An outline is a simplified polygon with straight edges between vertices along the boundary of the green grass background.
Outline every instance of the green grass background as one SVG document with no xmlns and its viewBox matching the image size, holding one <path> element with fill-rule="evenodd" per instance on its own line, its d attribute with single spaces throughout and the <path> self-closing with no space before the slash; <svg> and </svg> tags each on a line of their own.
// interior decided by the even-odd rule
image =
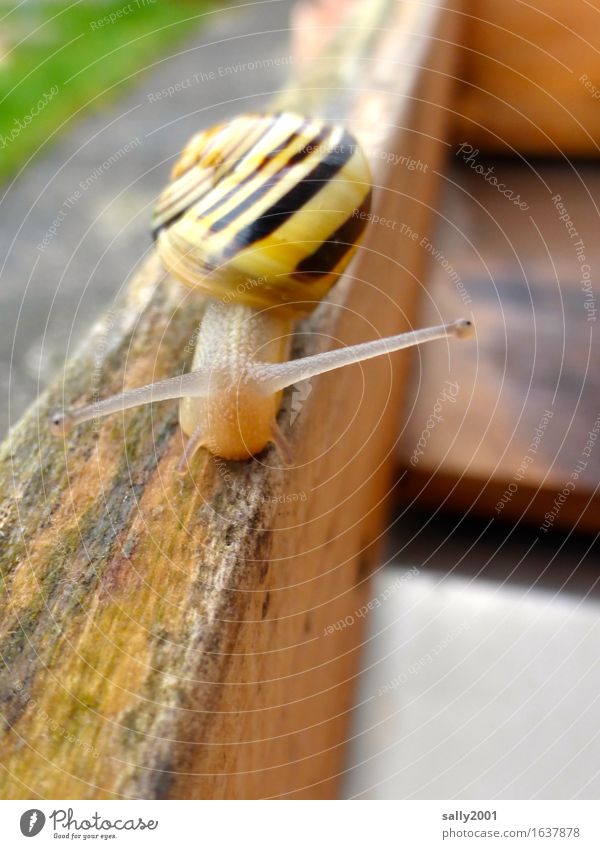
<svg viewBox="0 0 600 849">
<path fill-rule="evenodd" d="M 201 25 L 201 15 L 214 5 L 210 0 L 130 0 L 111 2 L 80 0 L 68 2 L 40 2 L 26 1 L 0 3 L 0 141 L 0 178 L 4 182 L 15 174 L 46 138 L 84 106 L 75 119 L 84 114 L 86 108 L 95 109 L 121 93 L 124 87 L 137 79 L 133 74 L 164 56 L 195 27 Z M 26 127 L 14 132 L 43 96 L 50 94 L 55 85 L 59 91 Z M 117 22 L 95 27 L 91 25 L 117 10 L 124 10 Z M 53 138 L 73 126 L 68 122 Z"/>
</svg>

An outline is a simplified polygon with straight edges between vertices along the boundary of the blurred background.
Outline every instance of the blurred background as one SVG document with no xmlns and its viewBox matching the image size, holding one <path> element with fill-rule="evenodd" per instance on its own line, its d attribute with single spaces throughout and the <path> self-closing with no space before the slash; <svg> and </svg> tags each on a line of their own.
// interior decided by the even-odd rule
<svg viewBox="0 0 600 849">
<path fill-rule="evenodd" d="M 421 324 L 471 313 L 478 329 L 478 357 L 466 345 L 458 352 L 447 380 L 437 350 L 425 351 L 414 371 L 410 402 L 398 420 L 397 480 L 382 559 L 373 588 L 374 608 L 368 620 L 342 790 L 346 798 L 594 798 L 600 793 L 598 530 L 600 382 L 596 339 L 599 200 L 600 9 L 591 3 L 465 4 L 452 127 L 431 236 L 420 245 L 427 258 Z M 0 111 L 0 428 L 3 435 L 44 388 L 100 312 L 109 308 L 150 248 L 149 214 L 175 156 L 192 133 L 230 115 L 266 106 L 292 72 L 290 0 L 273 0 L 236 7 L 217 2 L 25 2 L 0 5 L 0 73 L 3 81 Z"/>
</svg>

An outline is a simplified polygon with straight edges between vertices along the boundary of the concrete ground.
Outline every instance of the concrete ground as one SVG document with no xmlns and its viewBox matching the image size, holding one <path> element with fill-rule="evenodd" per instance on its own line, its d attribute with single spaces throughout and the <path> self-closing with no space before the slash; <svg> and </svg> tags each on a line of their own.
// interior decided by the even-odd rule
<svg viewBox="0 0 600 849">
<path fill-rule="evenodd" d="M 408 512 L 388 539 L 388 563 L 377 576 L 372 597 L 388 597 L 368 620 L 368 630 L 344 790 L 345 797 L 372 799 L 596 799 L 600 793 L 600 727 L 597 714 L 600 701 L 600 571 L 592 540 L 555 535 L 533 544 L 538 529 L 506 527 L 486 528 L 487 523 L 451 517 L 427 524 L 430 516 Z"/>
<path fill-rule="evenodd" d="M 371 616 L 343 793 L 345 797 L 388 798 L 594 797 L 600 793 L 600 745 L 597 720 L 599 695 L 597 574 L 585 545 L 554 536 L 554 541 L 527 554 L 527 531 L 491 538 L 476 525 L 436 522 L 435 528 L 423 530 L 427 517 L 404 518 L 389 541 L 390 564 L 379 572 L 374 597 L 403 577 L 400 586 Z M 13 185 L 5 187 L 0 207 L 0 432 L 17 420 L 101 310 L 111 302 L 149 246 L 149 213 L 176 153 L 193 132 L 211 121 L 264 105 L 290 72 L 286 27 L 290 2 L 261 3 L 214 16 L 168 59 L 149 66 L 125 96 L 109 108 L 73 123 L 57 144 L 40 153 Z M 517 577 L 508 577 L 518 562 Z"/>
</svg>

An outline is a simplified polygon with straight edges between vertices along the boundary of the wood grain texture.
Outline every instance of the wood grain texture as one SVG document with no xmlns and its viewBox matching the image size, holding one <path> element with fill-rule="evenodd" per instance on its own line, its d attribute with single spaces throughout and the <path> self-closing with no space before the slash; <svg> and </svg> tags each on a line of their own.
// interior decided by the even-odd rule
<svg viewBox="0 0 600 849">
<path fill-rule="evenodd" d="M 439 345 L 421 350 L 411 394 L 413 401 L 402 444 L 402 463 L 407 471 L 401 492 L 406 504 L 414 499 L 430 507 L 442 505 L 464 515 L 467 511 L 497 520 L 524 520 L 537 524 L 543 536 L 556 527 L 596 532 L 600 529 L 599 483 L 600 479 L 600 425 L 597 324 L 598 304 L 592 277 L 600 259 L 598 239 L 600 180 L 596 168 L 537 163 L 529 167 L 504 160 L 483 162 L 509 190 L 519 195 L 528 208 L 523 210 L 467 166 L 453 168 L 445 177 L 446 189 L 430 251 L 430 280 L 421 318 L 425 324 L 454 316 L 459 308 L 471 310 L 477 330 L 477 349 Z M 430 418 L 436 409 L 440 420 Z"/>
<path fill-rule="evenodd" d="M 334 796 L 341 765 L 362 637 L 361 618 L 354 615 L 367 600 L 392 470 L 398 406 L 404 382 L 406 358 L 381 359 L 312 381 L 310 395 L 300 402 L 287 392 L 279 421 L 293 445 L 293 466 L 284 470 L 272 450 L 247 463 L 217 461 L 201 451 L 195 460 L 193 477 L 178 479 L 173 472 L 183 446 L 174 403 L 159 404 L 75 430 L 64 443 L 49 438 L 46 420 L 51 409 L 177 373 L 188 361 L 203 301 L 164 275 L 155 256 L 150 256 L 133 280 L 119 308 L 99 322 L 63 374 L 12 433 L 1 458 L 2 609 L 0 621 L 2 744 L 0 794 L 3 798 L 230 798 Z M 299 110 L 309 98 L 321 113 L 347 119 L 374 163 L 376 213 L 392 220 L 409 220 L 426 233 L 446 127 L 452 53 L 449 38 L 455 19 L 439 4 L 378 4 L 381 28 L 372 19 L 359 55 L 348 55 L 326 87 L 292 86 L 284 98 Z M 296 355 L 399 331 L 411 322 L 420 288 L 421 251 L 401 247 L 392 229 L 373 224 L 356 262 L 312 318 L 299 328 Z M 389 159 L 395 155 L 418 156 L 428 168 L 413 172 Z M 333 47 L 342 58 L 345 40 L 342 24 Z M 353 615 L 353 627 L 328 628 Z"/>
<path fill-rule="evenodd" d="M 470 0 L 464 6 L 465 26 L 461 31 L 462 44 L 460 74 L 462 82 L 457 91 L 455 133 L 457 142 L 468 141 L 481 149 L 512 153 L 581 156 L 598 156 L 600 131 L 600 4 L 584 0 L 534 0 L 530 3 L 519 0 Z"/>
</svg>

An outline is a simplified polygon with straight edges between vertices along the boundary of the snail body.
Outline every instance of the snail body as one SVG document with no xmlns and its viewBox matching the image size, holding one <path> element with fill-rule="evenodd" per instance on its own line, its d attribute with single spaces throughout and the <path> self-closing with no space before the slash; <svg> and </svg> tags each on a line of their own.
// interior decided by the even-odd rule
<svg viewBox="0 0 600 849">
<path fill-rule="evenodd" d="M 201 323 L 191 371 L 210 371 L 210 390 L 198 397 L 183 397 L 180 402 L 179 420 L 184 434 L 191 438 L 196 431 L 203 444 L 215 455 L 229 459 L 242 460 L 259 453 L 269 441 L 277 440 L 284 451 L 283 439 L 277 429 L 276 418 L 281 402 L 282 389 L 270 395 L 256 389 L 248 374 L 248 365 L 258 361 L 266 364 L 283 363 L 288 357 L 294 322 L 289 315 L 282 315 L 274 310 L 256 311 L 251 307 L 242 304 L 224 305 L 217 302 L 208 305 Z M 191 445 L 185 454 L 193 453 L 195 446 Z"/>
<path fill-rule="evenodd" d="M 367 221 L 371 198 L 371 178 L 368 163 L 357 142 L 343 127 L 289 113 L 244 115 L 193 136 L 172 171 L 172 180 L 159 197 L 153 220 L 153 231 L 160 258 L 167 271 L 187 285 L 210 296 L 199 330 L 191 372 L 126 392 L 53 418 L 59 432 L 84 421 L 155 401 L 180 398 L 180 424 L 188 439 L 181 465 L 184 469 L 199 446 L 224 459 L 243 460 L 260 453 L 269 442 L 275 442 L 285 456 L 288 447 L 276 421 L 283 390 L 292 384 L 336 368 L 433 339 L 470 335 L 471 323 L 464 320 L 289 361 L 294 322 L 311 312 L 339 277 L 354 254 Z"/>
</svg>

